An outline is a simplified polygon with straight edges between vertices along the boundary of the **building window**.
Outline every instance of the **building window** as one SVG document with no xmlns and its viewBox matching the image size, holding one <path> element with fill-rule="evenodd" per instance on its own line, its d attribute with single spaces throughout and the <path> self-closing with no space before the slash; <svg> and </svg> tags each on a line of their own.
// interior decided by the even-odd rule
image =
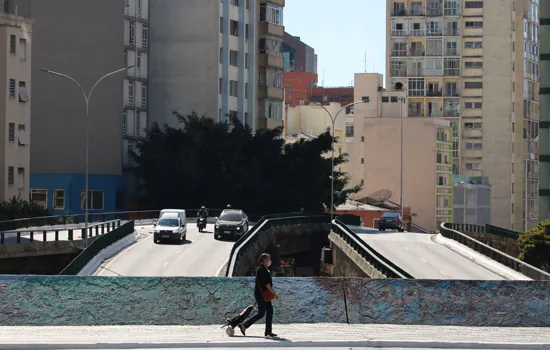
<svg viewBox="0 0 550 350">
<path fill-rule="evenodd" d="M 365 183 L 366 182 L 362 179 L 360 182 L 361 185 L 364 185 Z"/>
<path fill-rule="evenodd" d="M 382 96 L 382 103 L 388 103 L 389 101 L 389 96 Z"/>
<path fill-rule="evenodd" d="M 465 166 L 466 170 L 482 170 L 482 164 L 480 163 L 465 163 Z"/>
<path fill-rule="evenodd" d="M 9 97 L 11 98 L 15 98 L 15 92 L 16 80 L 14 79 L 9 79 Z"/>
<path fill-rule="evenodd" d="M 480 122 L 465 122 L 464 125 L 465 128 L 470 129 L 481 129 L 482 127 L 482 123 Z"/>
<path fill-rule="evenodd" d="M 464 84 L 464 88 L 467 89 L 482 89 L 483 87 L 483 82 L 479 81 L 477 82 L 465 82 Z"/>
<path fill-rule="evenodd" d="M 223 82 L 223 78 L 219 78 L 219 94 L 222 94 Z"/>
<path fill-rule="evenodd" d="M 133 46 L 134 45 L 135 37 L 136 22 L 135 21 L 131 21 L 130 23 L 129 30 L 129 46 Z"/>
<path fill-rule="evenodd" d="M 137 65 L 136 63 L 137 68 L 141 68 L 141 53 L 138 52 L 137 55 Z"/>
<path fill-rule="evenodd" d="M 410 78 L 408 84 L 408 96 L 424 96 L 425 87 L 423 78 Z"/>
<path fill-rule="evenodd" d="M 249 24 L 245 24 L 245 39 L 248 40 L 249 38 Z"/>
<path fill-rule="evenodd" d="M 280 38 L 272 37 L 268 37 L 264 38 L 260 38 L 259 43 L 259 53 L 261 54 L 265 54 L 275 56 L 283 56 L 282 45 L 282 41 Z"/>
<path fill-rule="evenodd" d="M 361 164 L 364 164 L 365 163 L 365 159 L 363 158 L 361 158 Z"/>
<path fill-rule="evenodd" d="M 483 22 L 481 21 L 466 21 L 465 24 L 465 28 L 470 29 L 478 29 L 483 28 Z"/>
<path fill-rule="evenodd" d="M 122 133 L 125 137 L 127 134 L 127 113 L 125 110 L 123 113 L 123 120 Z"/>
<path fill-rule="evenodd" d="M 17 171 L 17 182 L 16 184 L 17 188 L 22 189 L 25 187 L 25 170 L 23 167 L 19 167 Z"/>
<path fill-rule="evenodd" d="M 8 184 L 9 186 L 13 186 L 14 184 L 14 167 L 10 166 L 8 168 Z"/>
<path fill-rule="evenodd" d="M 258 111 L 259 117 L 270 119 L 282 120 L 282 101 L 263 100 L 259 102 L 258 107 Z"/>
<path fill-rule="evenodd" d="M 88 193 L 88 209 L 91 210 L 103 210 L 104 208 L 104 191 L 96 190 L 89 190 Z M 85 196 L 86 192 L 82 190 L 81 195 L 81 209 L 84 210 L 86 205 Z"/>
<path fill-rule="evenodd" d="M 267 22 L 280 25 L 283 25 L 283 9 L 282 7 L 270 4 L 260 4 L 260 22 Z"/>
<path fill-rule="evenodd" d="M 475 150 L 482 150 L 483 148 L 482 143 L 472 143 L 469 142 L 465 144 L 466 149 Z"/>
<path fill-rule="evenodd" d="M 465 42 L 465 48 L 468 49 L 480 49 L 484 46 L 483 45 L 482 41 L 469 41 Z"/>
<path fill-rule="evenodd" d="M 129 82 L 128 85 L 128 103 L 131 107 L 132 106 L 134 105 L 134 101 L 135 87 L 133 82 Z"/>
<path fill-rule="evenodd" d="M 223 64 L 223 47 L 220 47 L 219 56 L 219 63 L 222 64 Z"/>
<path fill-rule="evenodd" d="M 465 102 L 464 105 L 465 108 L 468 109 L 481 109 L 482 107 L 482 102 Z"/>
<path fill-rule="evenodd" d="M 231 0 L 231 1 L 230 3 L 235 6 L 239 6 L 239 0 Z"/>
<path fill-rule="evenodd" d="M 133 165 L 134 161 L 134 157 L 133 144 L 132 142 L 128 142 L 127 149 L 127 161 L 128 165 Z"/>
<path fill-rule="evenodd" d="M 135 116 L 135 135 L 136 137 L 140 137 L 141 132 L 140 131 L 141 127 L 140 116 L 139 111 Z"/>
<path fill-rule="evenodd" d="M 365 137 L 363 136 L 361 136 L 361 142 L 365 142 Z"/>
<path fill-rule="evenodd" d="M 345 133 L 345 137 L 354 137 L 354 125 L 346 125 Z"/>
<path fill-rule="evenodd" d="M 238 81 L 230 80 L 230 96 L 237 97 L 238 97 Z"/>
<path fill-rule="evenodd" d="M 28 143 L 26 128 L 24 124 L 19 124 L 18 127 L 18 144 L 21 146 L 27 145 Z"/>
<path fill-rule="evenodd" d="M 444 61 L 444 76 L 460 76 L 460 59 L 458 58 L 445 58 Z"/>
<path fill-rule="evenodd" d="M 465 4 L 465 8 L 483 8 L 483 1 L 466 1 Z"/>
<path fill-rule="evenodd" d="M 19 59 L 22 60 L 26 60 L 26 49 L 27 43 L 26 39 L 20 38 L 19 43 Z"/>
<path fill-rule="evenodd" d="M 147 106 L 148 88 L 147 83 L 143 82 L 141 88 L 141 107 L 146 108 Z"/>
<path fill-rule="evenodd" d="M 249 55 L 247 52 L 245 55 L 245 68 L 248 69 L 249 67 Z"/>
<path fill-rule="evenodd" d="M 249 84 L 247 83 L 245 83 L 245 98 L 248 99 L 248 88 Z"/>
<path fill-rule="evenodd" d="M 10 142 L 14 142 L 15 140 L 15 123 L 9 123 L 8 140 Z"/>
<path fill-rule="evenodd" d="M 143 49 L 147 49 L 148 45 L 148 26 L 144 24 L 143 23 L 142 30 L 142 47 Z"/>
<path fill-rule="evenodd" d="M 10 35 L 10 54 L 16 55 L 16 36 L 14 35 Z"/>
<path fill-rule="evenodd" d="M 465 68 L 468 69 L 479 69 L 483 68 L 483 62 L 479 61 L 475 61 L 471 62 L 465 62 Z"/>
<path fill-rule="evenodd" d="M 48 191 L 45 189 L 31 189 L 30 192 L 30 199 L 31 203 L 38 205 L 46 209 L 47 209 L 47 195 Z"/>
<path fill-rule="evenodd" d="M 224 18 L 222 17 L 220 17 L 219 29 L 220 33 L 222 33 L 225 31 L 223 30 L 224 24 Z"/>
<path fill-rule="evenodd" d="M 28 91 L 26 87 L 26 83 L 22 81 L 20 81 L 19 84 L 19 102 L 25 102 L 23 103 L 29 102 L 29 100 Z"/>
<path fill-rule="evenodd" d="M 230 65 L 237 67 L 238 67 L 238 51 L 232 50 L 230 50 Z"/>
<path fill-rule="evenodd" d="M 239 22 L 234 20 L 230 20 L 230 34 L 233 36 L 238 37 L 239 35 L 238 26 L 239 28 Z"/>
</svg>

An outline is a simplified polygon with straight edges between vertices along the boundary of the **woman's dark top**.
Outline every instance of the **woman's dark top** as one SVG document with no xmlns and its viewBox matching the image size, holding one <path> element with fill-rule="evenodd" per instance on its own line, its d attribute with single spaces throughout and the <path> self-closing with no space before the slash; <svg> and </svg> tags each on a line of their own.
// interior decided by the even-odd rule
<svg viewBox="0 0 550 350">
<path fill-rule="evenodd" d="M 272 278 L 268 269 L 263 266 L 262 266 L 257 269 L 256 277 L 255 292 L 260 292 L 265 291 L 268 284 L 272 284 Z"/>
</svg>

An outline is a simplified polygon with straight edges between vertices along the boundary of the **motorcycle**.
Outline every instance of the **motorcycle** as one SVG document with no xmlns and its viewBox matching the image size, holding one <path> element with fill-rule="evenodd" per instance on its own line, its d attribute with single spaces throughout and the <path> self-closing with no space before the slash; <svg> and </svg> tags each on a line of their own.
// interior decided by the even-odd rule
<svg viewBox="0 0 550 350">
<path fill-rule="evenodd" d="M 206 217 L 199 217 L 197 221 L 197 225 L 199 232 L 203 232 L 203 231 L 206 227 L 207 223 L 206 221 Z"/>
</svg>

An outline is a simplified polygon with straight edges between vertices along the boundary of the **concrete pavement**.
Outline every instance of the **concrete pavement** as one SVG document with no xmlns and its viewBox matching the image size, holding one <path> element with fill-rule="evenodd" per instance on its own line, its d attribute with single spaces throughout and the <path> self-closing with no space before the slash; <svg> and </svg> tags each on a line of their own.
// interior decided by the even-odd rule
<svg viewBox="0 0 550 350">
<path fill-rule="evenodd" d="M 351 227 L 356 234 L 378 252 L 403 269 L 418 279 L 452 279 L 475 280 L 502 280 L 506 278 L 456 253 L 452 250 L 435 242 L 431 234 L 405 232 L 401 233 L 397 232 L 380 232 L 374 229 L 368 228 Z"/>
<path fill-rule="evenodd" d="M 214 224 L 208 224 L 205 232 L 199 234 L 195 222 L 188 222 L 187 229 L 187 241 L 182 243 L 170 243 L 154 244 L 153 239 L 153 226 L 142 226 L 139 232 L 144 239 L 127 248 L 111 259 L 105 262 L 96 272 L 95 276 L 162 276 L 166 277 L 187 276 L 214 277 L 218 276 L 229 257 L 234 242 L 214 240 L 213 236 Z"/>
<path fill-rule="evenodd" d="M 250 327 L 245 338 L 239 334 L 231 338 L 218 326 L 123 326 L 101 327 L 0 327 L 0 349 L 7 349 L 85 349 L 103 349 L 172 348 L 297 348 L 305 347 L 314 348 L 326 347 L 341 348 L 397 348 L 420 349 L 424 348 L 455 349 L 550 349 L 550 334 L 546 328 L 496 328 L 378 325 L 310 324 L 274 325 L 274 331 L 279 334 L 279 338 L 267 339 L 263 337 L 263 325 L 258 324 Z"/>
</svg>

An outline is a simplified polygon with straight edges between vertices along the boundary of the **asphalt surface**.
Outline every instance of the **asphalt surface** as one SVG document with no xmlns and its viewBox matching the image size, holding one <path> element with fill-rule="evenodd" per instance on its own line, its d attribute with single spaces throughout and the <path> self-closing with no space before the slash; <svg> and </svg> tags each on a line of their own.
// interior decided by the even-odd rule
<svg viewBox="0 0 550 350">
<path fill-rule="evenodd" d="M 141 226 L 138 230 L 142 237 L 140 241 L 130 246 L 111 259 L 102 264 L 95 275 L 100 276 L 184 276 L 209 277 L 218 276 L 227 262 L 234 242 L 214 240 L 213 235 L 214 224 L 208 224 L 205 232 L 199 234 L 195 222 L 187 222 L 187 241 L 180 243 L 164 243 L 154 244 L 153 239 L 153 226 Z"/>
<path fill-rule="evenodd" d="M 373 229 L 353 227 L 354 232 L 374 249 L 391 261 L 418 279 L 447 279 L 480 280 L 500 280 L 504 278 L 463 257 L 446 247 L 432 241 L 430 234 L 416 233 L 381 232 Z"/>
</svg>

